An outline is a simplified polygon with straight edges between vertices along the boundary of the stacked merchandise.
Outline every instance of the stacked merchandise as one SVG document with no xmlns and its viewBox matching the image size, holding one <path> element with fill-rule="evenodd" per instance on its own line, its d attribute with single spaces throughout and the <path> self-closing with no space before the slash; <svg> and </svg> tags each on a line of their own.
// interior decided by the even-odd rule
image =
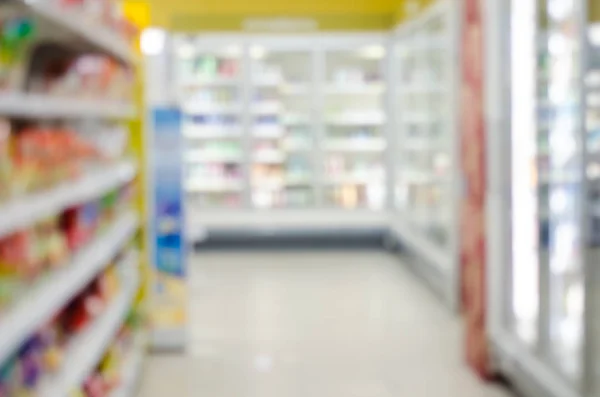
<svg viewBox="0 0 600 397">
<path fill-rule="evenodd" d="M 31 124 L 17 130 L 7 119 L 0 119 L 0 200 L 17 200 L 29 194 L 51 189 L 54 187 L 81 179 L 87 173 L 104 169 L 110 166 L 124 157 L 127 143 L 127 132 L 126 127 L 94 123 L 84 125 L 74 123 L 57 126 Z"/>
<path fill-rule="evenodd" d="M 125 121 L 135 116 L 132 104 L 134 59 L 130 47 L 137 32 L 121 15 L 119 3 L 112 0 L 44 0 L 33 2 L 10 0 L 0 4 L 0 220 L 0 378 L 0 396 L 9 397 L 37 395 L 62 396 L 75 392 L 88 397 L 106 396 L 125 390 L 131 395 L 130 385 L 139 365 L 132 360 L 143 351 L 137 341 L 141 323 L 135 301 L 139 286 L 138 246 L 136 237 L 139 225 L 133 206 L 136 200 L 136 160 L 130 157 L 129 130 Z"/>
<path fill-rule="evenodd" d="M 11 305 L 26 296 L 30 288 L 38 283 L 43 283 L 47 275 L 70 265 L 70 260 L 95 238 L 102 235 L 111 225 L 128 212 L 133 195 L 133 185 L 129 184 L 107 194 L 99 199 L 68 208 L 64 212 L 55 214 L 27 227 L 0 238 L 0 312 L 10 309 Z"/>
<path fill-rule="evenodd" d="M 385 55 L 385 49 L 381 46 L 369 46 L 357 51 L 332 51 L 327 54 L 327 79 L 325 105 L 327 114 L 326 119 L 327 123 L 325 139 L 323 146 L 326 152 L 325 165 L 329 187 L 326 192 L 326 202 L 333 206 L 352 209 L 358 208 L 379 209 L 384 207 L 386 196 L 386 189 L 383 153 L 387 147 L 384 133 L 385 119 L 383 108 L 383 99 L 384 89 L 382 73 L 382 60 Z"/>
<path fill-rule="evenodd" d="M 132 270 L 125 268 L 127 255 L 125 250 L 113 259 L 107 269 L 89 284 L 46 324 L 39 329 L 23 343 L 17 351 L 0 367 L 0 396 L 36 395 L 54 392 L 53 388 L 71 369 L 67 367 L 72 364 L 73 358 L 79 352 L 93 347 L 93 343 L 88 343 L 91 336 L 95 335 L 95 326 L 109 320 L 115 307 L 120 308 L 119 316 L 124 318 L 127 313 L 127 306 L 118 305 L 126 293 L 131 300 L 131 289 L 135 287 L 131 282 L 131 275 L 126 274 Z M 95 377 L 91 374 L 83 386 L 87 397 L 107 396 L 98 392 L 98 387 L 90 388 Z M 116 338 L 115 349 L 127 341 L 123 331 Z M 119 379 L 114 379 L 111 386 L 116 388 Z"/>
<path fill-rule="evenodd" d="M 241 97 L 239 60 L 235 50 L 220 54 L 197 54 L 193 48 L 185 47 L 180 50 L 179 74 L 182 99 L 186 104 L 184 108 L 183 134 L 188 140 L 187 150 L 185 155 L 186 189 L 192 201 L 203 207 L 237 207 L 241 205 L 243 149 L 239 139 L 241 135 Z"/>
<path fill-rule="evenodd" d="M 250 50 L 252 65 L 251 131 L 253 140 L 251 177 L 252 191 L 252 204 L 258 208 L 288 208 L 309 207 L 315 203 L 311 154 L 314 133 L 310 122 L 311 108 L 311 60 L 309 52 L 297 52 L 269 51 L 261 46 L 253 46 Z"/>
<path fill-rule="evenodd" d="M 308 38 L 303 36 L 228 38 L 201 36 L 176 36 L 174 43 L 176 73 L 183 116 L 183 135 L 187 138 L 185 151 L 187 203 L 191 218 L 196 219 L 194 213 L 213 213 L 210 209 L 257 209 L 272 210 L 283 223 L 301 213 L 295 209 L 339 212 L 339 209 L 360 210 L 347 215 L 363 225 L 368 219 L 378 224 L 387 200 L 387 177 L 385 169 L 386 137 L 385 97 L 386 93 L 383 77 L 385 51 L 383 36 L 376 34 L 338 36 L 325 34 Z M 248 222 L 260 222 L 258 211 L 243 211 L 249 215 Z M 214 223 L 204 216 L 203 224 Z"/>
</svg>

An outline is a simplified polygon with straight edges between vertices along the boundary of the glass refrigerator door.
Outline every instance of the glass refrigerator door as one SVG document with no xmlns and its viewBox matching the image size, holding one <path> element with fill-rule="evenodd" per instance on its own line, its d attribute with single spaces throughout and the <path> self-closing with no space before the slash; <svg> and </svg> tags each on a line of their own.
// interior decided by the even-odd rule
<svg viewBox="0 0 600 397">
<path fill-rule="evenodd" d="M 398 116 L 398 145 L 402 152 L 396 174 L 395 198 L 396 206 L 412 227 L 440 246 L 446 246 L 449 239 L 452 205 L 452 187 L 453 179 L 451 166 L 452 135 L 451 124 L 448 120 L 449 112 L 449 76 L 445 73 L 448 54 L 444 36 L 448 37 L 446 30 L 446 15 L 437 15 L 404 36 L 396 48 L 399 70 L 397 95 L 395 105 Z"/>
<path fill-rule="evenodd" d="M 233 44 L 215 48 L 198 47 L 193 41 L 182 41 L 176 47 L 176 69 L 180 104 L 183 114 L 182 133 L 185 139 L 185 187 L 190 205 L 205 208 L 235 208 L 243 205 L 243 186 L 242 102 L 241 46 Z"/>
<path fill-rule="evenodd" d="M 313 83 L 313 54 L 305 51 L 291 51 L 271 50 L 259 45 L 252 45 L 250 49 L 250 57 L 252 61 L 250 111 L 250 127 L 252 143 L 251 172 L 252 202 L 256 208 L 305 208 L 315 205 L 314 164 L 313 159 L 314 141 L 314 128 L 312 115 Z"/>
<path fill-rule="evenodd" d="M 548 131 L 548 141 L 547 172 L 540 173 L 540 182 L 547 186 L 548 215 L 549 285 L 549 352 L 551 361 L 564 375 L 577 382 L 581 379 L 584 318 L 584 260 L 587 248 L 584 218 L 587 202 L 583 194 L 585 182 L 584 163 L 585 135 L 583 131 L 583 121 L 585 112 L 582 61 L 585 49 L 585 32 L 587 21 L 584 17 L 584 1 L 564 0 L 548 0 L 546 5 L 547 31 L 547 59 L 544 63 L 547 68 L 547 97 L 543 104 L 547 104 L 551 118 Z"/>
<path fill-rule="evenodd" d="M 384 92 L 385 88 L 382 73 L 382 61 L 385 56 L 385 48 L 380 42 L 350 50 L 331 50 L 326 53 L 325 82 L 324 93 L 325 131 L 321 144 L 325 165 L 326 178 L 325 205 L 348 209 L 381 209 L 385 206 L 386 191 L 384 157 L 386 142 L 384 134 L 385 118 L 383 107 Z"/>
<path fill-rule="evenodd" d="M 586 76 L 587 100 L 586 129 L 588 136 L 587 146 L 588 162 L 587 171 L 590 182 L 588 186 L 588 192 L 591 223 L 590 233 L 591 245 L 591 254 L 588 259 L 592 265 L 600 263 L 600 35 L 592 38 L 590 52 L 588 56 L 590 69 Z M 595 347 L 591 352 L 593 363 L 589 373 L 596 374 L 590 378 L 590 396 L 600 396 L 600 364 L 597 359 L 600 355 L 600 332 L 592 333 L 591 345 Z M 600 329 L 600 304 L 595 303 L 591 306 L 586 315 L 591 321 L 591 326 L 596 330 Z M 600 302 L 600 291 L 587 290 L 589 302 Z M 592 271 L 587 277 L 597 280 L 597 273 Z"/>
<path fill-rule="evenodd" d="M 512 186 L 512 306 L 511 326 L 516 335 L 534 351 L 540 353 L 540 358 L 574 384 L 579 384 L 581 373 L 584 315 L 584 286 L 583 279 L 586 250 L 584 212 L 587 201 L 585 196 L 584 155 L 582 61 L 584 21 L 580 0 L 512 0 L 511 60 L 512 64 L 511 110 Z"/>
</svg>

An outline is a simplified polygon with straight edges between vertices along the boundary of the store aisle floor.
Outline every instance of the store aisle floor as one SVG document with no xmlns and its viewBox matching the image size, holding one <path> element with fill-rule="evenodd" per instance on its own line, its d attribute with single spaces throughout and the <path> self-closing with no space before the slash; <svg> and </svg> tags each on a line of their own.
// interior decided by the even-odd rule
<svg viewBox="0 0 600 397">
<path fill-rule="evenodd" d="M 185 356 L 156 355 L 149 358 L 138 397 L 403 397 L 507 397 L 509 393 L 496 387 L 482 384 L 463 364 L 460 324 L 394 257 L 376 251 L 286 252 L 254 252 L 208 253 L 194 256 L 191 262 L 189 350 Z"/>
</svg>

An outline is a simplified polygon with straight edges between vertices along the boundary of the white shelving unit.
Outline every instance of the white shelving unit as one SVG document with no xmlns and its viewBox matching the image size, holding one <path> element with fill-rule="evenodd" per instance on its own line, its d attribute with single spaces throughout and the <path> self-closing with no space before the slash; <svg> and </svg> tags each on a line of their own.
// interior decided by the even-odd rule
<svg viewBox="0 0 600 397">
<path fill-rule="evenodd" d="M 8 310 L 0 319 L 0 332 L 3 336 L 0 340 L 0 362 L 4 362 L 28 338 L 49 320 L 74 296 L 92 281 L 110 262 L 117 253 L 122 249 L 124 242 L 129 241 L 137 229 L 138 223 L 137 217 L 132 213 L 126 213 L 115 221 L 108 229 L 93 242 L 76 255 L 63 269 L 54 272 L 48 277 L 42 280 Z"/>
<path fill-rule="evenodd" d="M 40 1 L 16 0 L 11 0 L 29 9 L 34 16 L 44 21 L 53 30 L 57 30 L 63 35 L 68 35 L 69 41 L 84 45 L 101 51 L 117 58 L 126 63 L 135 63 L 136 59 L 128 43 L 116 34 L 111 28 L 107 27 L 101 26 L 91 18 L 72 11 L 66 11 L 46 2 Z"/>
<path fill-rule="evenodd" d="M 124 260 L 121 265 L 129 271 L 123 273 L 121 291 L 105 309 L 103 314 L 98 318 L 85 330 L 73 340 L 69 342 L 61 368 L 57 374 L 49 379 L 46 386 L 41 392 L 41 397 L 62 397 L 70 394 L 72 390 L 79 388 L 96 367 L 113 341 L 124 322 L 138 290 L 139 276 L 136 272 L 138 257 L 135 253 L 131 253 Z"/>
<path fill-rule="evenodd" d="M 394 212 L 392 229 L 399 240 L 425 263 L 419 269 L 428 280 L 445 298 L 446 302 L 453 308 L 458 304 L 458 274 L 459 194 L 458 131 L 457 86 L 458 76 L 456 63 L 458 44 L 456 8 L 451 1 L 442 0 L 430 7 L 415 19 L 401 25 L 396 29 L 392 59 L 391 113 L 394 117 L 393 157 L 394 177 Z"/>
<path fill-rule="evenodd" d="M 146 346 L 146 339 L 145 335 L 141 334 L 136 336 L 133 345 L 127 355 L 121 379 L 121 385 L 109 395 L 112 397 L 131 397 L 135 395 L 137 386 L 141 378 L 144 358 L 145 355 L 144 350 Z"/>
<path fill-rule="evenodd" d="M 224 34 L 174 37 L 173 45 L 175 80 L 184 120 L 182 130 L 187 143 L 184 156 L 187 199 L 188 226 L 192 236 L 220 224 L 216 219 L 231 215 L 242 229 L 267 227 L 277 229 L 288 228 L 290 219 L 303 219 L 302 227 L 322 229 L 321 217 L 328 212 L 338 220 L 337 212 L 344 212 L 351 222 L 331 223 L 331 228 L 364 228 L 365 218 L 371 218 L 373 224 L 384 228 L 388 179 L 386 172 L 387 137 L 385 69 L 386 45 L 385 34 L 338 34 L 273 36 Z M 218 114 L 219 105 L 235 108 L 226 119 Z M 207 148 L 218 147 L 223 154 L 221 159 Z M 225 221 L 221 226 L 231 228 Z"/>
<path fill-rule="evenodd" d="M 229 43 L 216 47 L 202 42 L 198 43 L 198 47 L 186 42 L 177 48 L 176 84 L 183 114 L 182 132 L 186 142 L 184 157 L 186 173 L 184 187 L 190 201 L 199 207 L 208 210 L 216 208 L 237 208 L 242 205 L 244 194 L 244 169 L 245 157 L 243 140 L 244 132 L 244 100 L 242 51 L 235 44 Z"/>
<path fill-rule="evenodd" d="M 136 212 L 126 211 L 121 213 L 85 246 L 72 255 L 68 263 L 53 269 L 46 269 L 46 274 L 40 275 L 30 287 L 18 293 L 0 316 L 0 368 L 4 365 L 22 346 L 44 327 L 70 302 L 108 267 L 118 254 L 124 251 L 138 231 L 140 225 Z M 0 203 L 0 239 L 28 228 L 49 217 L 57 216 L 74 206 L 96 200 L 131 183 L 137 175 L 137 161 L 130 159 L 109 161 L 93 169 L 84 169 L 82 176 L 45 190 L 12 198 L 9 202 Z M 136 106 L 128 101 L 87 97 L 87 93 L 71 96 L 48 95 L 30 92 L 22 87 L 29 87 L 27 79 L 34 80 L 37 72 L 33 71 L 31 53 L 27 47 L 27 55 L 14 67 L 19 69 L 19 84 L 12 84 L 0 94 L 0 117 L 14 121 L 26 120 L 28 124 L 58 122 L 80 126 L 83 121 L 107 125 L 138 117 Z M 132 69 L 136 66 L 137 58 L 128 40 L 113 27 L 101 25 L 99 18 L 66 8 L 53 1 L 8 0 L 0 5 L 5 15 L 26 15 L 35 27 L 35 43 L 47 42 L 83 53 L 103 54 Z M 48 374 L 41 387 L 40 396 L 65 396 L 82 387 L 83 382 L 92 373 L 113 342 L 133 304 L 138 291 L 139 280 L 138 255 L 132 252 L 117 265 L 121 271 L 122 291 L 106 308 L 105 312 L 82 333 L 70 339 L 60 371 L 55 376 Z M 106 93 L 107 98 L 111 97 L 112 93 Z"/>
<path fill-rule="evenodd" d="M 131 103 L 113 102 L 81 98 L 67 98 L 38 94 L 10 94 L 0 94 L 0 114 L 7 116 L 31 119 L 54 119 L 58 118 L 65 119 L 97 118 L 114 119 L 130 119 L 136 117 L 136 109 Z"/>
<path fill-rule="evenodd" d="M 21 198 L 17 198 L 7 204 L 0 204 L 0 238 L 12 232 L 19 230 L 69 207 L 99 197 L 108 192 L 131 181 L 136 176 L 136 165 L 132 162 L 127 161 L 108 166 L 100 170 L 90 172 L 74 181 L 67 182 L 57 187 Z"/>
</svg>

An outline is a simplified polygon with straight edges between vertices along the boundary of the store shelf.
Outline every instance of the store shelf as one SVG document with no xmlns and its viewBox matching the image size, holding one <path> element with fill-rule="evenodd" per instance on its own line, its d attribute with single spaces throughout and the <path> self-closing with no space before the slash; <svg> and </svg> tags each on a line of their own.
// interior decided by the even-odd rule
<svg viewBox="0 0 600 397">
<path fill-rule="evenodd" d="M 286 176 L 284 182 L 286 186 L 291 187 L 307 186 L 312 185 L 313 181 L 313 179 L 311 175 L 295 175 L 291 174 Z"/>
<path fill-rule="evenodd" d="M 334 116 L 327 118 L 327 124 L 335 126 L 348 126 L 352 127 L 357 126 L 379 126 L 385 123 L 385 116 L 383 112 L 370 113 L 366 114 L 362 114 L 359 112 L 353 112 L 351 113 Z"/>
<path fill-rule="evenodd" d="M 224 179 L 220 180 L 192 179 L 188 179 L 185 183 L 185 187 L 186 191 L 191 192 L 203 192 L 207 193 L 212 192 L 232 192 L 241 191 L 243 188 L 243 182 L 238 180 L 230 180 Z"/>
<path fill-rule="evenodd" d="M 277 101 L 265 101 L 263 102 L 256 103 L 251 106 L 251 113 L 255 115 L 275 115 L 279 114 L 282 110 L 282 106 L 281 102 Z"/>
<path fill-rule="evenodd" d="M 399 122 L 406 124 L 415 124 L 413 125 L 430 124 L 439 120 L 439 115 L 433 115 L 427 112 L 411 112 L 413 113 L 404 114 L 400 116 Z"/>
<path fill-rule="evenodd" d="M 284 162 L 286 158 L 286 154 L 280 150 L 258 150 L 253 155 L 253 161 L 257 163 L 268 164 L 275 164 Z"/>
<path fill-rule="evenodd" d="M 281 94 L 288 96 L 298 96 L 307 95 L 311 92 L 311 88 L 310 84 L 306 83 L 294 83 L 290 84 L 286 84 L 282 85 L 281 90 Z"/>
<path fill-rule="evenodd" d="M 436 181 L 442 181 L 444 176 L 437 175 L 433 172 L 428 170 L 415 170 L 417 169 L 409 170 L 408 169 L 401 172 L 401 177 L 406 183 L 419 184 L 427 184 L 432 183 Z"/>
<path fill-rule="evenodd" d="M 280 125 L 274 124 L 272 125 L 260 125 L 252 127 L 252 133 L 253 137 L 258 138 L 270 139 L 273 138 L 278 138 L 282 137 L 284 133 L 284 129 Z"/>
<path fill-rule="evenodd" d="M 127 63 L 134 63 L 136 59 L 131 45 L 123 38 L 115 33 L 114 27 L 102 26 L 90 16 L 58 7 L 46 1 L 14 0 L 30 10 L 36 16 L 41 18 L 57 29 L 67 31 L 79 41 L 87 42 L 90 46 L 109 54 Z"/>
<path fill-rule="evenodd" d="M 239 163 L 243 161 L 243 155 L 240 153 L 222 153 L 199 150 L 193 151 L 193 150 L 187 152 L 184 157 L 186 162 L 191 163 Z"/>
<path fill-rule="evenodd" d="M 285 125 L 292 126 L 303 125 L 307 125 L 311 123 L 311 119 L 307 116 L 300 115 L 294 114 L 285 114 L 283 118 L 282 123 Z"/>
<path fill-rule="evenodd" d="M 185 80 L 179 82 L 179 86 L 184 89 L 188 88 L 191 89 L 195 89 L 207 87 L 215 87 L 213 88 L 227 87 L 231 86 L 234 87 L 240 84 L 239 78 L 232 76 L 215 76 L 211 78 L 201 78 Z"/>
<path fill-rule="evenodd" d="M 89 118 L 130 119 L 136 117 L 136 109 L 131 103 L 127 103 L 115 101 L 91 99 L 85 98 L 71 98 L 40 94 L 14 93 L 0 94 L 0 115 L 14 117 L 29 119 L 33 118 L 38 119 L 53 119 L 57 118 L 80 119 Z"/>
<path fill-rule="evenodd" d="M 383 175 L 357 174 L 341 174 L 339 175 L 335 175 L 327 178 L 325 182 L 331 185 L 359 185 L 380 184 L 384 184 L 384 179 Z"/>
<path fill-rule="evenodd" d="M 79 388 L 96 367 L 108 349 L 122 325 L 132 305 L 138 290 L 139 280 L 136 271 L 130 271 L 122 284 L 122 290 L 107 306 L 104 313 L 70 343 L 64 357 L 61 370 L 56 376 L 49 380 L 48 384 L 41 394 L 42 397 L 62 397 L 70 395 L 73 390 Z M 126 265 L 132 270 L 137 267 L 138 255 L 131 254 L 125 259 Z"/>
<path fill-rule="evenodd" d="M 338 84 L 334 84 L 327 86 L 325 90 L 326 94 L 331 95 L 382 95 L 385 91 L 385 86 L 381 83 L 355 83 L 349 82 L 342 85 Z"/>
<path fill-rule="evenodd" d="M 26 295 L 5 313 L 0 318 L 0 363 L 5 361 L 20 345 L 40 327 L 47 323 L 66 303 L 92 280 L 105 268 L 125 244 L 127 244 L 137 229 L 138 223 L 137 216 L 131 212 L 123 215 L 117 220 L 89 245 L 82 250 L 63 268 L 54 272 L 29 290 Z"/>
<path fill-rule="evenodd" d="M 0 206 L 0 237 L 21 229 L 76 204 L 96 198 L 132 180 L 136 174 L 136 168 L 133 162 L 123 162 L 100 170 L 86 174 L 77 180 L 66 182 L 55 188 L 50 190 L 15 199 L 8 203 Z"/>
<path fill-rule="evenodd" d="M 224 139 L 237 138 L 241 137 L 242 133 L 241 128 L 237 127 L 229 126 L 192 126 L 183 124 L 182 133 L 186 138 L 195 139 Z"/>
<path fill-rule="evenodd" d="M 134 397 L 137 390 L 136 390 L 142 371 L 143 362 L 145 354 L 145 337 L 140 336 L 136 336 L 134 343 L 127 355 L 121 374 L 121 382 L 119 387 L 110 394 L 110 397 Z"/>
<path fill-rule="evenodd" d="M 282 83 L 282 77 L 279 75 L 275 75 L 271 76 L 265 76 L 257 77 L 252 81 L 252 85 L 259 88 L 279 88 Z"/>
<path fill-rule="evenodd" d="M 378 153 L 386 149 L 386 143 L 384 139 L 375 138 L 355 139 L 351 138 L 349 139 L 330 139 L 324 143 L 324 150 L 338 152 L 355 152 L 359 153 L 364 152 L 373 152 Z"/>
<path fill-rule="evenodd" d="M 295 142 L 291 140 L 289 141 L 284 141 L 282 145 L 282 149 L 288 152 L 305 152 L 314 150 L 314 148 L 311 142 Z"/>
<path fill-rule="evenodd" d="M 206 114 L 212 115 L 213 114 L 236 114 L 241 113 L 241 107 L 237 104 L 222 104 L 200 103 L 187 103 L 182 106 L 182 111 L 187 114 L 195 114 L 199 115 Z"/>
<path fill-rule="evenodd" d="M 401 146 L 403 150 L 410 151 L 427 151 L 433 148 L 437 147 L 441 147 L 441 142 L 433 141 L 429 139 L 417 138 L 408 138 L 403 141 Z"/>
<path fill-rule="evenodd" d="M 284 187 L 284 180 L 281 178 L 272 178 L 270 179 L 257 179 L 253 180 L 251 184 L 253 189 L 258 191 L 265 190 L 271 191 L 276 190 L 282 190 Z"/>
</svg>

